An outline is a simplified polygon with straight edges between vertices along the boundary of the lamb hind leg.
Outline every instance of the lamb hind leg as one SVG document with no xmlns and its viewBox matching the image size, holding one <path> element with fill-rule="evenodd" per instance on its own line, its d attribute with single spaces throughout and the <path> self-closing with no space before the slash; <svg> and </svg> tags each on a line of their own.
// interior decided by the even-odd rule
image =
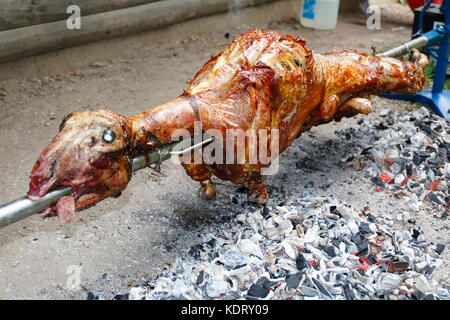
<svg viewBox="0 0 450 320">
<path fill-rule="evenodd" d="M 253 173 L 252 177 L 248 181 L 248 201 L 253 202 L 259 203 L 260 204 L 264 204 L 268 201 L 269 195 L 266 188 L 265 184 L 262 182 L 262 178 L 260 174 L 258 173 Z"/>
</svg>

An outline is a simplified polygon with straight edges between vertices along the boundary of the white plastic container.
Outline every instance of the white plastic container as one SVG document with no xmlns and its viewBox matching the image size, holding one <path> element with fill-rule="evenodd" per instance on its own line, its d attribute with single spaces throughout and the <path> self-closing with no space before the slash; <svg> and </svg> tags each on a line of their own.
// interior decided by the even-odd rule
<svg viewBox="0 0 450 320">
<path fill-rule="evenodd" d="M 323 30 L 330 30 L 335 28 L 337 23 L 338 14 L 339 8 L 339 0 L 301 0 L 300 17 L 300 23 L 305 27 Z"/>
</svg>

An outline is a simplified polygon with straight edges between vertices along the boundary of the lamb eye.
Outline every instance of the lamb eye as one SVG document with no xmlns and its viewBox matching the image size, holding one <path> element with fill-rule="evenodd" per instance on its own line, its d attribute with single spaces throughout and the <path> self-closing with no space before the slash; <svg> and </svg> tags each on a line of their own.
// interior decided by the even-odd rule
<svg viewBox="0 0 450 320">
<path fill-rule="evenodd" d="M 113 131 L 110 129 L 106 129 L 103 133 L 102 137 L 103 141 L 107 143 L 111 143 L 114 142 L 115 138 L 116 138 L 115 135 L 114 131 Z"/>
</svg>

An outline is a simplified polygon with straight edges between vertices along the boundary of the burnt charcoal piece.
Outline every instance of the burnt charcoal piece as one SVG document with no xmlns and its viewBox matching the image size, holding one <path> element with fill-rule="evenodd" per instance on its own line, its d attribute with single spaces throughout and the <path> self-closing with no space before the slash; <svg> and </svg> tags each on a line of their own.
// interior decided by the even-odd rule
<svg viewBox="0 0 450 320">
<path fill-rule="evenodd" d="M 268 294 L 270 292 L 270 288 L 277 283 L 269 280 L 265 277 L 262 277 L 254 284 L 251 285 L 247 293 L 248 296 L 261 298 L 265 298 Z"/>
<path fill-rule="evenodd" d="M 86 293 L 86 300 L 98 300 L 98 296 L 94 295 L 93 293 L 89 291 L 89 292 Z"/>
<path fill-rule="evenodd" d="M 447 150 L 443 148 L 439 148 L 438 153 L 436 153 L 436 156 L 432 159 L 428 159 L 428 163 L 433 165 L 436 166 L 445 164 L 445 163 L 447 160 Z"/>
<path fill-rule="evenodd" d="M 364 236 L 360 233 L 359 233 L 352 237 L 352 242 L 356 245 L 358 249 L 357 256 L 365 256 L 368 252 L 368 244 Z"/>
<path fill-rule="evenodd" d="M 370 264 L 375 264 L 377 261 L 376 257 L 372 256 L 374 255 L 370 255 L 366 258 L 368 258 Z"/>
<path fill-rule="evenodd" d="M 422 273 L 426 275 L 427 277 L 431 276 L 434 272 L 436 268 L 435 266 L 431 267 L 433 266 L 427 265 L 422 271 Z"/>
<path fill-rule="evenodd" d="M 314 278 L 312 278 L 312 280 L 316 288 L 324 295 L 330 298 L 332 298 L 333 297 L 329 291 L 325 288 L 321 282 Z"/>
<path fill-rule="evenodd" d="M 413 165 L 409 163 L 406 166 L 406 173 L 408 177 L 411 177 L 413 174 Z"/>
<path fill-rule="evenodd" d="M 432 130 L 430 126 L 419 120 L 416 120 L 414 123 L 414 124 L 428 135 L 433 136 L 431 137 L 435 136 L 435 134 Z"/>
<path fill-rule="evenodd" d="M 380 130 L 384 130 L 388 129 L 388 126 L 385 125 L 384 122 L 379 122 L 376 126 L 375 124 L 375 129 Z"/>
<path fill-rule="evenodd" d="M 309 263 L 303 255 L 304 254 L 299 253 L 296 259 L 296 263 L 297 269 L 301 271 L 306 268 L 310 265 Z"/>
<path fill-rule="evenodd" d="M 199 273 L 198 278 L 197 276 L 196 284 L 199 285 L 204 281 L 204 277 L 205 273 L 202 269 Z"/>
<path fill-rule="evenodd" d="M 289 275 L 286 277 L 286 281 L 287 289 L 293 289 L 297 288 L 303 275 L 302 271 L 297 273 Z"/>
<path fill-rule="evenodd" d="M 343 241 L 342 240 L 341 238 L 334 238 L 336 239 L 331 239 L 331 242 L 333 245 L 334 246 L 337 248 L 339 248 L 339 244 Z"/>
<path fill-rule="evenodd" d="M 349 284 L 348 283 L 343 286 L 344 294 L 347 300 L 353 300 L 355 299 L 355 295 L 351 289 Z"/>
<path fill-rule="evenodd" d="M 246 186 L 242 186 L 238 188 L 237 191 L 239 193 L 244 194 L 248 192 L 248 188 Z"/>
<path fill-rule="evenodd" d="M 213 238 L 212 237 L 209 241 L 205 242 L 206 244 L 213 248 L 215 247 L 217 241 Z"/>
<path fill-rule="evenodd" d="M 356 269 L 356 273 L 357 271 L 360 275 L 364 276 L 365 275 L 365 271 L 361 268 L 357 268 L 359 269 Z"/>
<path fill-rule="evenodd" d="M 441 255 L 445 248 L 445 245 L 443 244 L 437 244 L 436 247 L 435 252 L 440 255 Z"/>
<path fill-rule="evenodd" d="M 256 284 L 261 285 L 265 287 L 269 288 L 277 284 L 277 282 L 271 281 L 266 277 L 262 277 L 256 281 Z"/>
<path fill-rule="evenodd" d="M 260 285 L 254 284 L 252 284 L 248 290 L 247 293 L 250 297 L 265 298 L 269 293 L 269 288 L 266 288 Z"/>
<path fill-rule="evenodd" d="M 369 224 L 365 223 L 361 223 L 359 227 L 359 230 L 362 235 L 370 234 L 373 232 L 370 229 Z"/>
<path fill-rule="evenodd" d="M 335 257 L 336 255 L 335 247 L 333 246 L 324 246 L 322 250 L 328 254 L 331 258 Z"/>
<path fill-rule="evenodd" d="M 203 246 L 202 244 L 198 244 L 193 246 L 189 249 L 188 254 L 190 255 L 195 259 L 196 259 L 200 258 L 201 254 L 201 251 L 204 251 Z"/>
<path fill-rule="evenodd" d="M 266 206 L 264 206 L 262 212 L 261 210 L 261 215 L 265 218 L 270 216 L 269 213 L 270 213 L 270 209 Z"/>
<path fill-rule="evenodd" d="M 438 198 L 434 192 L 430 192 L 428 195 L 428 199 L 432 202 L 436 204 L 442 204 L 442 203 L 439 198 Z"/>
<path fill-rule="evenodd" d="M 363 155 L 368 155 L 372 153 L 372 147 L 368 147 L 368 148 L 363 149 L 360 154 Z"/>
<path fill-rule="evenodd" d="M 424 160 L 428 158 L 429 156 L 430 158 L 431 152 L 429 151 L 418 151 L 417 153 L 419 157 L 420 157 Z"/>
<path fill-rule="evenodd" d="M 342 215 L 340 212 L 338 212 L 340 211 L 335 208 L 332 212 L 331 210 L 331 213 L 336 215 L 340 217 L 341 219 Z"/>
<path fill-rule="evenodd" d="M 415 229 L 414 228 L 412 232 L 412 236 L 416 241 L 418 237 L 420 234 L 421 234 L 419 230 Z"/>
<path fill-rule="evenodd" d="M 113 297 L 113 300 L 129 300 L 129 294 L 127 293 L 125 294 L 119 294 Z"/>
<path fill-rule="evenodd" d="M 407 162 L 407 160 L 403 158 L 392 158 L 391 161 L 393 161 L 397 163 L 397 164 L 401 166 L 400 167 L 399 171 L 402 171 L 404 168 Z"/>
<path fill-rule="evenodd" d="M 309 188 L 313 188 L 314 186 L 314 182 L 312 181 L 307 182 L 304 186 L 304 188 L 307 188 L 305 189 Z"/>
<path fill-rule="evenodd" d="M 377 186 L 383 188 L 385 188 L 385 184 L 380 180 L 379 181 L 378 177 L 374 177 L 370 180 Z"/>
<path fill-rule="evenodd" d="M 413 163 L 417 166 L 421 164 L 425 159 L 421 157 L 416 153 L 414 153 L 413 158 Z"/>
</svg>

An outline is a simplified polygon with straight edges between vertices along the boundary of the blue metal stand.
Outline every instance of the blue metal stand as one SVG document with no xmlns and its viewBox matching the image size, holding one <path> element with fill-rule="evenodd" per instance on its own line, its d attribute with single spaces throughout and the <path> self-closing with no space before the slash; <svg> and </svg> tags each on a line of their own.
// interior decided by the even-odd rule
<svg viewBox="0 0 450 320">
<path fill-rule="evenodd" d="M 439 40 L 439 46 L 432 89 L 426 89 L 414 95 L 402 94 L 382 94 L 381 96 L 389 98 L 398 99 L 417 102 L 426 104 L 430 106 L 436 114 L 447 119 L 450 119 L 450 91 L 444 90 L 447 68 L 449 61 L 450 47 L 449 43 L 450 39 L 450 0 L 444 0 L 440 9 L 445 18 L 445 25 L 437 27 L 440 30 L 434 30 L 426 33 L 422 36 L 430 37 L 428 45 L 434 41 Z M 421 18 L 422 22 L 424 13 L 431 3 L 431 1 L 427 1 L 427 2 L 423 9 Z M 421 32 L 422 26 L 419 21 L 419 32 Z M 429 48 L 430 54 L 433 55 L 433 49 Z"/>
</svg>

